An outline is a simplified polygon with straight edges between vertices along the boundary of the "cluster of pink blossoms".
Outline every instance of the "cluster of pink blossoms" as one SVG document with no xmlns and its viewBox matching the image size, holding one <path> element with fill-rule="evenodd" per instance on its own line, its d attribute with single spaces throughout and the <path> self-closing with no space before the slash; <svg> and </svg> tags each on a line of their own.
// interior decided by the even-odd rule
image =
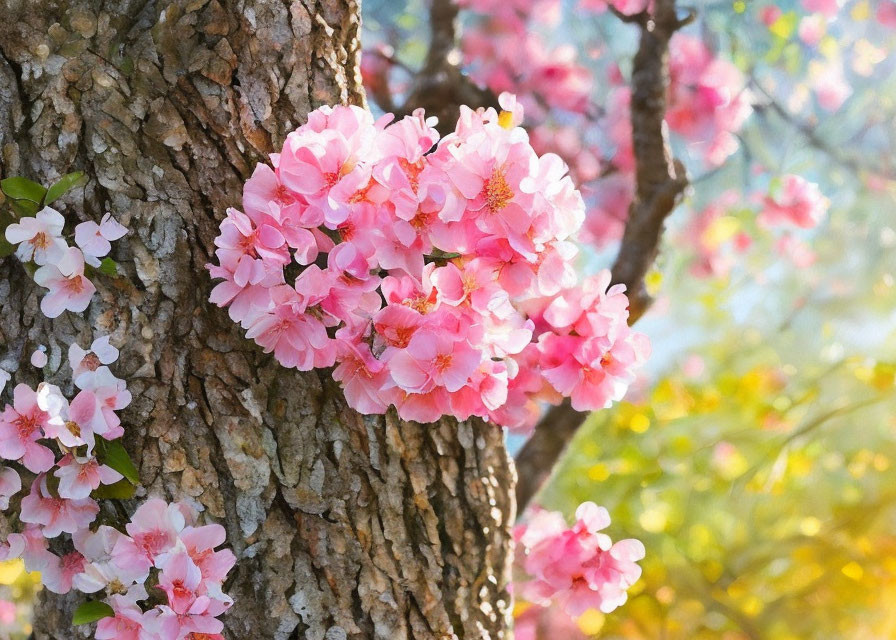
<svg viewBox="0 0 896 640">
<path fill-rule="evenodd" d="M 653 0 L 579 0 L 579 6 L 584 9 L 598 13 L 602 13 L 606 11 L 611 7 L 626 15 L 632 15 L 653 9 Z"/>
<path fill-rule="evenodd" d="M 441 140 L 421 111 L 388 126 L 391 115 L 375 122 L 368 111 L 349 106 L 324 107 L 310 113 L 308 123 L 289 135 L 281 153 L 272 156 L 273 168 L 260 164 L 244 187 L 243 211 L 229 210 L 216 240 L 218 265 L 210 265 L 212 275 L 223 280 L 212 290 L 211 302 L 228 307 L 232 319 L 285 366 L 305 370 L 336 365 L 333 377 L 342 382 L 349 405 L 364 413 L 382 413 L 393 404 L 403 418 L 427 423 L 449 414 L 461 419 L 476 415 L 509 427 L 526 428 L 537 418 L 537 401 L 570 396 L 576 409 L 602 409 L 622 394 L 648 352 L 647 339 L 627 328 L 627 300 L 621 287 L 608 288 L 607 272 L 578 287 L 571 261 L 577 250 L 568 240 L 584 219 L 583 203 L 558 155 L 536 155 L 519 123 L 522 111 L 511 95 L 500 96 L 505 111 L 463 109 L 455 132 Z"/>
<path fill-rule="evenodd" d="M 512 2 L 501 2 L 497 0 L 467 0 L 460 5 L 479 14 L 479 19 L 464 34 L 462 45 L 466 65 L 472 78 L 497 94 L 505 91 L 517 94 L 531 119 L 539 123 L 548 116 L 547 106 L 581 115 L 588 109 L 593 88 L 592 72 L 578 60 L 575 48 L 569 45 L 552 46 L 531 24 L 535 16 L 540 24 L 553 25 L 559 21 L 561 5 L 557 0 L 516 0 Z"/>
<path fill-rule="evenodd" d="M 789 174 L 782 177 L 780 188 L 776 194 L 767 196 L 763 199 L 763 208 L 759 216 L 760 223 L 771 226 L 787 223 L 803 228 L 810 228 L 818 225 L 828 210 L 829 201 L 821 192 L 817 184 L 810 182 L 798 175 Z"/>
<path fill-rule="evenodd" d="M 738 143 L 734 134 L 739 131 L 752 111 L 749 95 L 745 88 L 745 77 L 734 64 L 717 56 L 697 37 L 678 33 L 670 43 L 670 58 L 669 65 L 670 81 L 666 119 L 671 130 L 681 136 L 688 145 L 690 153 L 696 153 L 708 166 L 719 166 L 737 149 Z"/>
<path fill-rule="evenodd" d="M 640 578 L 641 570 L 637 562 L 645 557 L 644 545 L 633 538 L 614 542 L 605 534 L 599 532 L 611 524 L 607 510 L 587 501 L 576 510 L 576 523 L 569 528 L 560 512 L 536 511 L 526 523 L 517 526 L 514 534 L 517 544 L 518 555 L 529 578 L 519 586 L 520 595 L 536 604 L 545 605 L 552 602 L 559 605 L 570 615 L 577 616 L 592 608 L 608 614 L 627 600 L 627 590 Z"/>
<path fill-rule="evenodd" d="M 681 234 L 681 241 L 694 247 L 695 255 L 690 272 L 698 277 L 725 276 L 734 264 L 733 254 L 745 252 L 751 245 L 754 239 L 739 227 L 737 220 L 724 220 L 732 210 L 743 206 L 746 199 L 758 204 L 758 208 L 750 208 L 750 214 L 758 221 L 760 234 L 763 230 L 784 231 L 775 241 L 775 250 L 799 267 L 809 267 L 814 261 L 814 254 L 805 242 L 792 234 L 793 228 L 808 229 L 820 225 L 831 203 L 821 192 L 818 185 L 794 174 L 785 174 L 768 194 L 755 194 L 745 199 L 743 195 L 732 191 L 724 193 L 708 206 L 697 212 Z"/>
<path fill-rule="evenodd" d="M 214 551 L 225 539 L 221 525 L 194 527 L 192 509 L 153 498 L 140 507 L 122 531 L 107 525 L 94 526 L 101 507 L 97 500 L 108 486 L 127 482 L 121 472 L 136 473 L 117 441 L 125 433 L 117 412 L 130 405 L 131 396 L 124 381 L 116 377 L 109 367 L 120 355 L 107 336 L 99 338 L 87 349 L 71 344 L 67 355 L 77 393 L 70 401 L 58 386 L 43 381 L 36 389 L 22 383 L 13 388 L 13 401 L 0 414 L 0 458 L 12 464 L 0 468 L 0 507 L 5 511 L 22 488 L 22 473 L 32 474 L 30 491 L 19 500 L 18 519 L 24 527 L 0 545 L 0 560 L 22 558 L 28 571 L 39 571 L 44 587 L 62 595 L 74 589 L 90 595 L 103 592 L 108 614 L 99 621 L 95 637 L 100 640 L 222 640 L 223 623 L 216 618 L 233 604 L 220 586 L 236 560 L 230 550 Z M 6 227 L 5 235 L 21 261 L 37 265 L 34 281 L 50 290 L 41 301 L 41 312 L 53 319 L 67 310 L 79 312 L 86 309 L 96 288 L 85 274 L 85 263 L 95 267 L 127 229 L 106 215 L 99 224 L 85 221 L 74 228 L 75 247 L 70 247 L 64 236 L 65 217 L 47 206 L 31 217 L 22 217 Z M 35 367 L 47 365 L 46 352 L 39 348 L 30 359 Z M 11 377 L 0 370 L 0 392 Z M 158 593 L 148 594 L 145 584 L 153 584 Z"/>
<path fill-rule="evenodd" d="M 45 588 L 62 595 L 73 589 L 90 594 L 103 591 L 115 615 L 100 620 L 95 638 L 123 640 L 176 640 L 199 637 L 189 634 L 218 634 L 224 625 L 216 618 L 233 603 L 219 587 L 235 559 L 230 551 L 212 551 L 224 541 L 224 529 L 218 525 L 195 528 L 187 525 L 194 515 L 186 505 L 169 505 L 157 499 L 144 503 L 125 527 L 127 534 L 105 525 L 91 529 L 101 508 L 93 494 L 103 486 L 123 481 L 123 475 L 102 461 L 106 447 L 125 433 L 117 413 L 132 401 L 124 381 L 114 376 L 108 366 L 118 359 L 118 350 L 104 337 L 95 340 L 88 351 L 72 343 L 68 356 L 78 392 L 70 402 L 56 385 L 43 382 L 35 390 L 23 383 L 13 389 L 13 401 L 0 415 L 0 457 L 15 465 L 0 468 L 0 509 L 9 509 L 11 499 L 21 491 L 23 470 L 35 475 L 28 494 L 21 498 L 18 519 L 25 526 L 21 533 L 11 533 L 0 549 L 0 559 L 23 558 L 28 571 L 39 571 Z M 144 583 L 152 576 L 168 599 L 162 604 L 141 608 L 137 602 L 149 599 Z"/>
<path fill-rule="evenodd" d="M 84 556 L 85 570 L 73 578 L 75 588 L 88 593 L 104 590 L 115 615 L 99 620 L 95 637 L 99 640 L 222 640 L 223 623 L 217 618 L 232 606 L 232 599 L 222 591 L 222 584 L 235 562 L 235 556 L 228 550 L 214 550 L 225 541 L 225 529 L 219 525 L 193 526 L 194 512 L 184 504 L 169 504 L 159 499 L 150 499 L 137 510 L 126 527 L 127 534 L 107 526 L 100 526 L 96 532 L 86 532 L 74 537 L 75 549 Z M 144 583 L 152 576 L 157 580 L 156 589 L 164 593 L 165 603 L 152 606 L 140 602 L 151 599 Z"/>
<path fill-rule="evenodd" d="M 41 301 L 41 310 L 47 317 L 54 318 L 66 311 L 81 312 L 86 309 L 96 289 L 94 284 L 85 274 L 85 264 L 98 267 L 111 248 L 111 243 L 127 234 L 127 229 L 106 214 L 100 222 L 86 221 L 77 225 L 74 230 L 75 247 L 69 246 L 63 234 L 65 219 L 61 213 L 48 206 L 37 212 L 34 217 L 24 217 L 6 227 L 5 236 L 8 242 L 17 246 L 16 255 L 23 263 L 32 262 L 39 267 L 34 274 L 35 282 L 49 290 Z"/>
</svg>

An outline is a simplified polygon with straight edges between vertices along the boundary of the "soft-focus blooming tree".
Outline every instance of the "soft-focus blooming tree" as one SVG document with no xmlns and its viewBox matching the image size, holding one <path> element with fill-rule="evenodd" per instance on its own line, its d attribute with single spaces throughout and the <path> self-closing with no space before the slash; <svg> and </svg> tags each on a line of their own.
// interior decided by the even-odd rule
<svg viewBox="0 0 896 640">
<path fill-rule="evenodd" d="M 888 248 L 892 245 L 892 129 L 885 94 L 893 79 L 892 3 L 852 1 L 700 6 L 695 22 L 671 38 L 667 115 L 671 150 L 689 172 L 693 186 L 679 211 L 673 214 L 660 269 L 646 275 L 647 290 L 661 294 L 660 306 L 646 321 L 648 335 L 676 337 L 671 345 L 653 343 L 658 359 L 647 369 L 675 377 L 672 357 L 684 357 L 687 348 L 721 339 L 731 341 L 689 361 L 692 377 L 721 376 L 735 359 L 736 348 L 753 349 L 756 341 L 738 343 L 734 336 L 752 325 L 800 369 L 795 379 L 812 374 L 814 360 L 829 361 L 845 344 L 862 378 L 890 390 L 889 363 L 895 356 L 882 342 L 892 327 L 885 300 L 892 300 L 893 267 Z M 600 268 L 607 246 L 621 239 L 633 197 L 630 95 L 635 44 L 618 21 L 639 24 L 638 11 L 620 3 L 468 2 L 460 13 L 462 62 L 474 80 L 496 92 L 512 90 L 526 107 L 527 125 L 535 150 L 560 154 L 586 201 L 587 219 L 577 241 L 599 247 L 598 259 L 580 260 L 580 269 Z M 710 577 L 707 590 L 687 593 L 698 598 L 709 622 L 721 612 L 727 622 L 711 629 L 678 625 L 700 623 L 685 595 L 674 595 L 687 580 L 671 580 L 665 553 L 652 558 L 650 551 L 686 538 L 689 530 L 673 523 L 655 533 L 653 523 L 676 506 L 672 493 L 649 492 L 642 505 L 631 505 L 632 496 L 653 484 L 665 457 L 645 440 L 657 394 L 638 401 L 643 413 L 618 410 L 620 429 L 589 428 L 573 448 L 576 464 L 562 467 L 555 486 L 540 500 L 570 515 L 579 500 L 598 499 L 627 522 L 620 529 L 630 535 L 648 531 L 647 562 L 656 562 L 649 592 L 612 616 L 585 615 L 572 622 L 558 607 L 517 606 L 522 637 L 607 633 L 630 637 L 719 637 L 720 629 L 738 636 L 824 637 L 835 624 L 845 638 L 887 632 L 883 600 L 855 595 L 848 606 L 877 607 L 881 615 L 857 625 L 833 599 L 828 616 L 772 625 L 776 611 L 802 601 L 795 573 L 791 592 L 781 583 L 763 586 L 769 598 L 725 597 L 714 590 L 718 577 Z M 373 85 L 385 79 L 397 93 L 413 88 L 414 21 L 377 6 L 369 33 L 381 41 L 371 55 L 387 63 L 368 79 Z M 582 418 L 558 412 L 543 423 L 518 458 L 522 486 L 529 471 L 542 471 L 545 456 L 554 460 Z M 714 504 L 695 499 L 687 512 L 699 532 L 706 523 L 731 556 L 713 555 L 728 574 L 747 571 L 744 581 L 759 579 L 734 560 L 744 550 L 723 544 L 728 524 L 751 516 L 725 506 L 721 484 Z M 870 575 L 866 562 L 848 556 L 863 529 L 857 524 L 849 539 L 823 542 L 838 549 L 822 567 L 842 590 Z M 721 453 L 732 450 L 757 473 L 769 459 L 756 448 L 730 447 L 707 424 L 707 432 L 677 430 L 673 436 Z M 820 414 L 850 415 L 845 391 L 818 399 Z M 755 427 L 760 418 L 731 409 L 725 413 L 733 436 Z M 777 533 L 766 533 L 757 522 L 752 539 L 765 545 L 754 552 L 774 562 Z M 819 444 L 807 437 L 817 458 L 838 456 L 838 444 Z M 835 510 L 842 499 L 832 480 L 821 508 Z M 607 481 L 621 487 L 611 506 L 602 494 Z M 801 431 L 800 423 L 774 422 L 789 444 L 789 430 Z M 829 531 L 825 516 L 806 514 L 806 531 L 818 520 Z M 682 470 L 681 488 L 701 479 Z M 792 558 L 793 572 L 816 573 Z M 832 318 L 836 314 L 854 319 L 853 329 Z M 677 618 L 663 629 L 659 610 Z M 863 407 L 864 388 L 854 390 L 857 408 Z M 885 479 L 888 463 L 880 457 L 877 472 Z M 804 331 L 799 348 L 787 335 Z M 714 510 L 732 514 L 712 520 Z M 680 446 L 670 433 L 667 447 Z M 821 540 L 811 553 L 823 553 Z M 404 11 L 421 11 L 413 2 Z"/>
</svg>

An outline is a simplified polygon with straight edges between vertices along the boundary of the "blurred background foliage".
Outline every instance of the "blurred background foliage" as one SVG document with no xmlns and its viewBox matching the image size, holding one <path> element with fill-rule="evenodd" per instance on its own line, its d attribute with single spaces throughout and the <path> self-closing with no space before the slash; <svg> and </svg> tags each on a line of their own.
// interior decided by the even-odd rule
<svg viewBox="0 0 896 640">
<path fill-rule="evenodd" d="M 654 348 L 648 371 L 623 403 L 589 418 L 537 502 L 571 516 L 578 504 L 589 499 L 610 509 L 612 538 L 639 537 L 648 549 L 643 574 L 626 605 L 606 616 L 593 611 L 572 622 L 559 611 L 542 611 L 518 602 L 520 638 L 767 639 L 880 639 L 896 637 L 896 291 L 896 170 L 893 165 L 896 30 L 876 20 L 877 2 L 847 0 L 813 47 L 802 41 L 797 30 L 807 12 L 799 2 L 779 2 L 780 16 L 767 26 L 760 17 L 770 2 L 696 2 L 701 17 L 687 31 L 736 64 L 748 79 L 755 111 L 739 134 L 740 148 L 722 167 L 708 171 L 690 161 L 693 186 L 684 205 L 673 214 L 660 259 L 648 281 L 659 301 L 637 327 L 651 337 Z M 595 102 L 599 104 L 607 66 L 617 64 L 627 74 L 638 31 L 608 15 L 586 15 L 564 1 L 559 22 L 546 29 L 545 38 L 576 45 L 580 62 L 595 71 Z M 755 197 L 786 172 L 815 181 L 832 203 L 827 218 L 815 229 L 783 232 L 757 225 Z M 414 69 L 426 52 L 426 10 L 422 2 L 366 1 L 364 42 L 392 44 L 397 58 Z M 841 79 L 850 93 L 839 109 L 824 109 L 816 95 Z M 728 260 L 725 268 L 698 275 L 693 268 L 702 247 Z M 703 229 L 693 226 L 699 213 L 731 191 L 724 212 Z M 589 252 L 583 272 L 609 265 L 614 248 Z M 752 239 L 748 249 L 735 251 L 730 240 L 743 231 Z"/>
</svg>

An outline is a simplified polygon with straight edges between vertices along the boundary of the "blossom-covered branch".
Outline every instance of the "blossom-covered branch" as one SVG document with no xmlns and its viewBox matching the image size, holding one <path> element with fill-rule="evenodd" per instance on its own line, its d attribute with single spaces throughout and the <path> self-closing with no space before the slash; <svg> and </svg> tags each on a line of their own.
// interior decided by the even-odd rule
<svg viewBox="0 0 896 640">
<path fill-rule="evenodd" d="M 688 184 L 683 165 L 672 157 L 665 120 L 669 82 L 669 42 L 676 31 L 689 22 L 689 18 L 678 18 L 675 0 L 656 0 L 651 17 L 641 23 L 641 37 L 632 72 L 631 125 L 636 177 L 635 197 L 630 206 L 622 242 L 612 270 L 614 283 L 625 284 L 631 304 L 629 322 L 635 322 L 649 307 L 651 299 L 646 290 L 644 278 L 656 258 L 665 221 L 680 200 Z M 522 511 L 550 474 L 554 465 L 587 416 L 565 402 L 548 411 L 516 459 L 518 473 L 517 498 L 518 510 Z"/>
</svg>

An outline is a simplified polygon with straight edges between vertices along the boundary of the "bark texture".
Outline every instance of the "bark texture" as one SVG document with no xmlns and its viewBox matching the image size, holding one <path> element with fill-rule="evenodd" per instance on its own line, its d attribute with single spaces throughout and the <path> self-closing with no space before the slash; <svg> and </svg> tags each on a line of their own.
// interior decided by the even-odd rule
<svg viewBox="0 0 896 640">
<path fill-rule="evenodd" d="M 67 346 L 109 333 L 123 352 L 114 372 L 127 380 L 135 401 L 123 414 L 127 446 L 138 465 L 146 494 L 188 501 L 203 512 L 202 519 L 223 523 L 239 562 L 227 587 L 237 604 L 224 618 L 230 639 L 506 638 L 510 604 L 507 587 L 514 473 L 499 429 L 479 422 L 403 423 L 393 416 L 363 418 L 346 407 L 338 388 L 325 372 L 301 373 L 284 369 L 244 338 L 225 312 L 207 304 L 211 283 L 204 269 L 226 206 L 238 206 L 242 183 L 313 107 L 326 103 L 365 101 L 357 72 L 359 0 L 124 0 L 116 3 L 85 0 L 0 0 L 0 174 L 26 176 L 46 184 L 68 171 L 86 170 L 91 182 L 62 201 L 67 220 L 98 219 L 107 210 L 132 230 L 112 248 L 124 276 L 116 279 L 97 277 L 98 292 L 87 312 L 46 320 L 37 308 L 41 292 L 14 257 L 0 261 L 0 366 L 14 374 L 14 382 L 37 383 L 40 373 L 25 363 L 38 343 L 48 346 L 50 379 L 68 389 Z M 76 598 L 44 597 L 34 623 L 39 640 L 89 637 L 89 628 L 72 629 L 68 620 Z"/>
</svg>

